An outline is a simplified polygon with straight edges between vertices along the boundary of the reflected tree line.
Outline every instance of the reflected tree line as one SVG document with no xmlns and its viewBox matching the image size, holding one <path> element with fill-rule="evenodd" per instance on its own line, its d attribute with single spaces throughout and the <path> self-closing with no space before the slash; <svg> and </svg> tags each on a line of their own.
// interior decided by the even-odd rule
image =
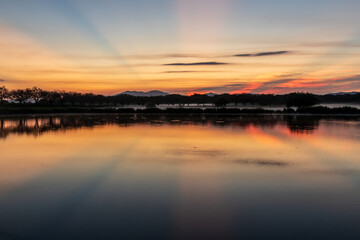
<svg viewBox="0 0 360 240">
<path fill-rule="evenodd" d="M 228 127 L 241 129 L 245 130 L 252 126 L 264 128 L 274 128 L 279 125 L 283 126 L 287 126 L 291 133 L 298 134 L 310 134 L 318 129 L 321 119 L 320 117 L 281 116 L 282 115 L 274 116 L 270 115 L 266 116 L 203 116 L 155 115 L 141 115 L 133 114 L 131 115 L 110 115 L 56 116 L 21 118 L 0 118 L 0 138 L 5 138 L 12 134 L 23 134 L 35 136 L 39 136 L 48 132 L 58 132 L 78 129 L 83 128 L 93 128 L 98 126 L 115 125 L 122 127 L 127 127 L 139 124 L 145 124 L 158 126 L 165 125 L 188 125 L 211 126 L 220 128 L 224 128 Z M 354 120 L 360 120 L 359 118 Z"/>
<path fill-rule="evenodd" d="M 153 107 L 160 104 L 213 104 L 217 106 L 225 106 L 232 103 L 238 106 L 250 104 L 251 105 L 260 105 L 264 106 L 271 105 L 285 105 L 288 107 L 303 107 L 312 106 L 321 103 L 360 103 L 360 93 L 355 94 L 337 95 L 317 95 L 299 92 L 281 95 L 267 94 L 225 94 L 210 96 L 203 94 L 195 94 L 191 96 L 186 96 L 177 94 L 173 94 L 165 96 L 149 97 L 140 97 L 123 94 L 108 96 L 90 93 L 86 93 L 59 91 L 47 91 L 36 87 L 24 89 L 9 90 L 4 86 L 0 88 L 0 104 L 25 105 L 54 106 L 108 106 L 131 105 L 133 104 Z"/>
</svg>

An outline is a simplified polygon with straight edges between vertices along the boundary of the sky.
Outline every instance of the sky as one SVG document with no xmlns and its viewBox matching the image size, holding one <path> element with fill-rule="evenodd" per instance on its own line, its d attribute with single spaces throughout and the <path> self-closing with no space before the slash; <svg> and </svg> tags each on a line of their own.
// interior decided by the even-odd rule
<svg viewBox="0 0 360 240">
<path fill-rule="evenodd" d="M 142 91 L 156 90 L 184 94 L 215 92 L 220 93 L 270 93 L 279 94 L 297 91 L 304 91 L 319 94 L 338 92 L 360 91 L 360 0 L 354 0 L 190 0 L 0 0 L 0 84 L 12 89 L 36 86 L 49 90 L 61 90 L 99 93 L 109 95 L 129 90 Z"/>
</svg>

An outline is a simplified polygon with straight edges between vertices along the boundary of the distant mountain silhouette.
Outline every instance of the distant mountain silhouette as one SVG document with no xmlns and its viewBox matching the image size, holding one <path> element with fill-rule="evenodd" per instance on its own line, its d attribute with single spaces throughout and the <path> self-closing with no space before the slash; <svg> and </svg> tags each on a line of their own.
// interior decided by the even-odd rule
<svg viewBox="0 0 360 240">
<path fill-rule="evenodd" d="M 218 95 L 218 94 L 211 92 L 203 94 L 209 97 L 213 97 L 217 95 Z"/>
<path fill-rule="evenodd" d="M 116 95 L 128 95 L 138 97 L 149 97 L 166 96 L 171 95 L 171 93 L 164 92 L 162 91 L 154 90 L 152 91 L 147 92 L 139 91 L 126 91 Z M 218 94 L 211 92 L 208 93 L 200 94 L 205 96 L 212 97 L 217 96 Z M 183 96 L 185 96 L 184 94 Z"/>
<path fill-rule="evenodd" d="M 164 92 L 162 91 L 155 90 L 146 92 L 140 91 L 126 91 L 116 95 L 128 95 L 138 97 L 148 97 L 167 96 L 172 94 L 170 93 Z M 325 95 L 337 96 L 350 95 L 355 95 L 359 93 L 360 93 L 360 92 L 354 91 L 352 92 L 345 92 L 329 93 Z M 218 94 L 211 92 L 208 93 L 200 94 L 205 96 L 212 97 L 217 96 Z"/>
<path fill-rule="evenodd" d="M 360 92 L 354 91 L 352 92 L 345 92 L 331 93 L 327 95 L 355 95 L 359 93 L 360 93 Z"/>
<path fill-rule="evenodd" d="M 169 93 L 164 92 L 160 91 L 155 90 L 147 92 L 137 91 L 126 91 L 122 93 L 118 94 L 119 95 L 129 95 L 139 97 L 149 97 L 162 96 L 166 96 L 171 94 Z"/>
</svg>

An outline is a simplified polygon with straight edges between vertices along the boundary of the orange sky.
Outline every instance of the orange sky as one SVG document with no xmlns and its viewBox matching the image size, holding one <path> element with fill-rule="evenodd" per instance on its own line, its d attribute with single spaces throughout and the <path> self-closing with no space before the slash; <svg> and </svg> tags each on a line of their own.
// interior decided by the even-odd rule
<svg viewBox="0 0 360 240">
<path fill-rule="evenodd" d="M 99 6 L 96 1 L 67 0 L 62 3 L 53 3 L 47 0 L 42 4 L 34 1 L 34 6 L 16 0 L 9 3 L 3 3 L 0 12 L 0 84 L 12 89 L 36 86 L 46 89 L 71 90 L 109 94 L 130 90 L 161 90 L 174 93 L 204 93 L 209 92 L 228 93 L 282 93 L 294 91 L 307 91 L 319 93 L 360 90 L 360 39 L 359 30 L 354 22 L 360 18 L 354 9 L 353 1 L 343 1 L 341 7 L 337 2 L 332 0 L 326 5 L 305 1 L 301 3 L 284 3 L 276 7 L 258 4 L 247 1 L 225 0 L 200 0 L 195 3 L 188 0 L 177 0 L 166 2 L 157 0 L 151 5 L 141 0 L 137 0 L 138 4 L 110 2 Z M 293 11 L 298 8 L 297 15 L 309 17 L 306 19 L 294 19 L 279 10 Z M 32 9 L 25 13 L 23 9 Z"/>
</svg>

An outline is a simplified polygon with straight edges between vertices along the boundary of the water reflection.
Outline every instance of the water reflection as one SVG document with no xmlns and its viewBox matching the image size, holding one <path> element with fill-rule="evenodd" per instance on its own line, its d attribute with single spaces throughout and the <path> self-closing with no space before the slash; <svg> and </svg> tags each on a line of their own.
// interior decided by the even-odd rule
<svg viewBox="0 0 360 240">
<path fill-rule="evenodd" d="M 36 136 L 42 135 L 43 133 L 55 131 L 64 131 L 82 128 L 93 128 L 98 126 L 115 125 L 123 127 L 129 127 L 138 124 L 163 125 L 187 125 L 212 126 L 220 128 L 228 127 L 233 128 L 247 129 L 253 126 L 258 126 L 262 128 L 274 128 L 277 126 L 286 124 L 291 133 L 298 134 L 312 134 L 317 130 L 322 119 L 332 120 L 328 118 L 301 116 L 289 116 L 279 115 L 257 116 L 192 116 L 166 115 L 79 115 L 65 115 L 63 116 L 25 117 L 17 118 L 0 118 L 0 138 L 5 138 L 11 134 L 24 134 Z M 360 117 L 344 117 L 339 119 L 351 120 L 355 122 L 359 121 Z"/>
<path fill-rule="evenodd" d="M 0 239 L 221 239 L 358 239 L 360 235 L 358 224 L 360 220 L 360 122 L 358 118 L 345 118 L 335 119 L 300 116 L 190 116 L 168 115 L 67 115 L 19 118 L 1 117 L 0 164 Z"/>
<path fill-rule="evenodd" d="M 241 159 L 243 160 L 235 160 L 234 162 L 238 164 L 243 164 L 248 165 L 246 164 L 252 165 L 263 166 L 280 167 L 284 167 L 289 165 L 289 163 L 280 161 L 276 161 L 258 160 L 247 160 Z"/>
</svg>

